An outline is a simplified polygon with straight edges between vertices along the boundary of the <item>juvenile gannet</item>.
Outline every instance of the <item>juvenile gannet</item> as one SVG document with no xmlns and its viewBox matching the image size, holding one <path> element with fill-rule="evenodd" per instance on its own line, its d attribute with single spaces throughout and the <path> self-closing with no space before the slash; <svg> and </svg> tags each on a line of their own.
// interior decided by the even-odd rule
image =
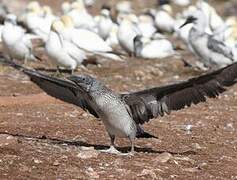
<svg viewBox="0 0 237 180">
<path fill-rule="evenodd" d="M 162 116 L 170 114 L 171 111 L 177 111 L 198 103 L 204 102 L 209 98 L 214 98 L 225 91 L 226 88 L 236 83 L 237 73 L 237 63 L 235 63 L 226 67 L 201 76 L 190 79 L 185 81 L 164 86 L 147 89 L 141 91 L 123 94 L 116 93 L 107 87 L 99 80 L 87 75 L 70 76 L 65 80 L 46 75 L 34 70 L 27 69 L 12 63 L 8 63 L 18 69 L 30 77 L 30 79 L 48 94 L 63 101 L 73 104 L 80 107 L 84 110 L 89 112 L 96 117 L 101 119 L 109 136 L 111 141 L 109 150 L 103 150 L 110 153 L 121 154 L 120 152 L 115 149 L 115 138 L 129 138 L 131 145 L 131 154 L 134 154 L 134 144 L 135 138 L 145 138 L 156 137 L 144 131 L 140 126 L 152 119 Z"/>
</svg>

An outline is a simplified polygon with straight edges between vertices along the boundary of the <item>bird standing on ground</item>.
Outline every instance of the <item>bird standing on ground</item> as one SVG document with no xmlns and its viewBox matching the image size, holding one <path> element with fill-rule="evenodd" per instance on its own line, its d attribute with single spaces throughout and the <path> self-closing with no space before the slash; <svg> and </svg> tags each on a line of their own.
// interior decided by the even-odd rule
<svg viewBox="0 0 237 180">
<path fill-rule="evenodd" d="M 136 15 L 132 14 L 125 16 L 121 23 L 119 27 L 118 32 L 117 34 L 120 46 L 131 56 L 135 55 L 134 54 L 134 45 L 133 40 L 136 36 L 141 34 L 141 33 L 137 25 L 138 21 Z"/>
<path fill-rule="evenodd" d="M 193 25 L 189 33 L 189 42 L 195 54 L 205 66 L 211 68 L 222 67 L 226 65 L 230 64 L 234 62 L 234 57 L 231 48 L 227 46 L 222 42 L 217 40 L 211 35 L 210 35 L 205 32 L 206 24 L 205 18 L 203 17 L 203 13 L 200 11 L 196 11 L 196 12 L 193 16 L 189 16 L 186 21 L 181 27 L 181 28 L 187 24 L 188 24 L 192 23 Z"/>
<path fill-rule="evenodd" d="M 62 36 L 59 32 L 64 28 L 64 24 L 61 21 L 57 20 L 55 21 L 54 21 L 51 27 L 51 31 L 50 31 L 48 39 L 45 46 L 46 52 L 52 61 L 53 63 L 57 65 L 57 67 L 58 71 L 60 67 L 65 67 L 69 69 L 73 72 L 76 68 L 76 67 L 82 63 L 85 58 L 86 60 L 86 56 L 84 51 L 79 49 L 73 44 L 69 42 L 64 40 Z"/>
<path fill-rule="evenodd" d="M 153 88 L 131 93 L 123 94 L 118 94 L 107 87 L 100 81 L 88 75 L 70 76 L 65 80 L 49 76 L 33 70 L 27 69 L 12 62 L 6 62 L 10 65 L 21 71 L 30 77 L 31 81 L 35 83 L 48 94 L 63 101 L 76 105 L 89 112 L 98 118 L 101 118 L 110 137 L 111 141 L 111 145 L 109 150 L 105 150 L 105 152 L 120 154 L 115 148 L 114 145 L 115 137 L 129 138 L 131 145 L 131 153 L 134 153 L 134 142 L 136 137 L 145 138 L 155 137 L 147 133 L 139 126 L 154 118 L 168 114 L 174 110 L 179 110 L 201 102 L 205 102 L 207 97 L 214 98 L 226 90 L 225 88 L 236 83 L 237 73 L 237 63 L 235 63 L 226 67 L 198 77 L 174 84 Z"/>
<path fill-rule="evenodd" d="M 27 60 L 41 60 L 41 59 L 33 54 L 33 46 L 29 35 L 26 34 L 24 29 L 16 24 L 16 16 L 12 14 L 8 14 L 5 19 L 4 26 L 2 32 L 2 39 L 3 49 L 4 51 L 11 59 L 24 60 L 24 63 L 27 63 Z"/>
</svg>

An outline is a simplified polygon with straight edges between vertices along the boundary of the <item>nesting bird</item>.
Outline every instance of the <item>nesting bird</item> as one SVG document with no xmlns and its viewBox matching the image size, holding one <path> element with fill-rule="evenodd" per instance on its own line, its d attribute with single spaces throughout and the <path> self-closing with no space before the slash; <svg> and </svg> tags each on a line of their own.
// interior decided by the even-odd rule
<svg viewBox="0 0 237 180">
<path fill-rule="evenodd" d="M 163 37 L 155 38 L 151 39 L 137 35 L 134 39 L 135 56 L 138 57 L 150 59 L 161 58 L 163 58 L 174 55 L 174 50 L 172 45 L 168 40 Z"/>
<path fill-rule="evenodd" d="M 5 19 L 4 26 L 2 32 L 2 41 L 4 53 L 8 55 L 11 59 L 23 60 L 25 64 L 26 62 L 27 64 L 27 60 L 40 60 L 40 58 L 39 58 L 33 54 L 33 48 L 31 40 L 29 35 L 24 32 L 26 31 L 16 24 L 16 16 L 12 14 L 8 14 Z"/>
<path fill-rule="evenodd" d="M 133 40 L 137 35 L 141 35 L 141 33 L 138 27 L 137 26 L 138 21 L 137 17 L 133 14 L 130 14 L 130 15 L 125 16 L 121 23 L 119 27 L 118 32 L 117 34 L 120 46 L 131 56 L 134 54 L 134 45 Z"/>
</svg>

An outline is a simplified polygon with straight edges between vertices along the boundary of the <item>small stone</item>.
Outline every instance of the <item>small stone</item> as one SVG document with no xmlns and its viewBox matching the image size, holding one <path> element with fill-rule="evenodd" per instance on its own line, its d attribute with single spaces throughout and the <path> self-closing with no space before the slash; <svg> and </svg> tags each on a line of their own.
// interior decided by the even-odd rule
<svg viewBox="0 0 237 180">
<path fill-rule="evenodd" d="M 201 162 L 198 166 L 198 169 L 203 170 L 201 169 L 205 169 L 208 165 L 207 163 L 203 162 L 202 164 Z"/>
<path fill-rule="evenodd" d="M 13 146 L 18 143 L 17 138 L 13 136 L 5 134 L 1 134 L 3 135 L 0 135 L 0 147 L 11 146 Z"/>
<path fill-rule="evenodd" d="M 37 159 L 32 160 L 35 162 L 33 163 L 39 164 L 43 162 Z"/>
<path fill-rule="evenodd" d="M 57 166 L 60 165 L 59 161 L 57 160 L 55 160 L 53 164 L 53 166 Z"/>
<path fill-rule="evenodd" d="M 197 143 L 193 143 L 192 146 L 195 150 L 197 150 L 204 149 Z"/>
<path fill-rule="evenodd" d="M 83 151 L 94 151 L 95 150 L 93 146 L 90 147 L 82 146 L 79 148 Z"/>
<path fill-rule="evenodd" d="M 143 169 L 141 173 L 137 175 L 139 176 L 137 177 L 146 176 L 147 176 L 153 179 L 157 179 L 157 177 L 154 171 L 152 170 L 147 169 Z"/>
<path fill-rule="evenodd" d="M 89 167 L 88 169 L 87 167 L 86 173 L 89 177 L 89 179 L 99 179 L 99 174 L 92 169 L 94 168 Z"/>
<path fill-rule="evenodd" d="M 82 151 L 77 154 L 77 158 L 78 157 L 82 159 L 84 159 L 97 158 L 98 156 L 98 152 L 94 150 L 90 150 L 88 151 Z"/>
<path fill-rule="evenodd" d="M 185 168 L 184 171 L 191 172 L 197 172 L 199 170 L 196 168 Z"/>
<path fill-rule="evenodd" d="M 170 153 L 166 152 L 163 153 L 159 155 L 155 158 L 155 161 L 159 163 L 165 163 L 169 161 L 172 157 L 172 155 Z"/>
</svg>

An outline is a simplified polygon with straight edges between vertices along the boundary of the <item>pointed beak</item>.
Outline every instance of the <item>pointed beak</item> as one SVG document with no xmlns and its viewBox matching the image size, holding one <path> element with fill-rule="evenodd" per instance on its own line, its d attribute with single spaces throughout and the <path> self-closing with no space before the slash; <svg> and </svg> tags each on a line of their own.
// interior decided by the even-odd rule
<svg viewBox="0 0 237 180">
<path fill-rule="evenodd" d="M 184 26 L 191 23 L 192 22 L 186 21 L 185 22 L 185 23 L 180 26 L 179 29 L 183 28 Z"/>
</svg>

